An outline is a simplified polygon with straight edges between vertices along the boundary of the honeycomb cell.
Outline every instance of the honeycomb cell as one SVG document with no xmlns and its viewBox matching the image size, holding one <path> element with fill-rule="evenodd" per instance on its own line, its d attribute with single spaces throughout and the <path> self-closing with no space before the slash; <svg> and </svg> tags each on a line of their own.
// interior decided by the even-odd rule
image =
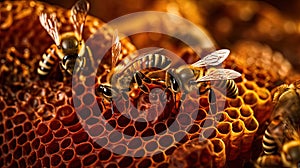
<svg viewBox="0 0 300 168">
<path fill-rule="evenodd" d="M 28 121 L 24 123 L 23 126 L 25 132 L 27 132 L 31 130 L 32 128 L 32 123 Z"/>
<path fill-rule="evenodd" d="M 96 125 L 95 125 L 88 129 L 88 132 L 87 132 L 90 136 L 95 137 L 99 136 L 103 133 L 104 129 L 104 127 L 102 125 L 98 124 Z"/>
<path fill-rule="evenodd" d="M 64 161 L 68 161 L 72 159 L 73 159 L 75 154 L 74 155 L 74 150 L 72 149 L 65 149 L 67 150 L 63 151 L 62 156 Z"/>
<path fill-rule="evenodd" d="M 22 146 L 23 150 L 23 151 L 25 155 L 29 155 L 32 151 L 32 149 L 30 143 L 31 142 L 27 142 Z"/>
<path fill-rule="evenodd" d="M 151 157 L 154 162 L 159 163 L 163 162 L 164 161 L 166 157 L 163 151 L 158 151 L 154 153 Z"/>
<path fill-rule="evenodd" d="M 17 143 L 20 145 L 25 144 L 23 143 L 27 142 L 28 139 L 26 134 L 20 134 L 22 135 L 17 138 Z"/>
<path fill-rule="evenodd" d="M 40 144 L 40 140 L 41 139 L 38 138 L 34 139 L 31 143 L 31 147 L 36 150 L 37 149 L 39 148 Z"/>
<path fill-rule="evenodd" d="M 150 141 L 146 143 L 145 148 L 148 152 L 151 152 L 156 150 L 157 148 L 158 150 L 158 143 L 155 141 Z"/>
<path fill-rule="evenodd" d="M 121 133 L 117 131 L 112 131 L 108 136 L 108 138 L 109 142 L 113 143 L 117 143 L 118 142 L 123 138 L 122 133 Z"/>
<path fill-rule="evenodd" d="M 180 126 L 178 122 L 173 118 L 169 118 L 166 123 L 167 123 L 168 130 L 175 133 L 179 131 L 180 130 Z"/>
<path fill-rule="evenodd" d="M 89 138 L 88 134 L 82 130 L 81 130 L 77 132 L 72 135 L 72 139 L 75 144 L 79 144 L 83 142 L 87 142 Z"/>
<path fill-rule="evenodd" d="M 196 138 L 184 144 L 175 150 L 173 154 L 171 155 L 170 160 L 170 167 L 182 167 L 186 168 L 191 167 L 202 167 L 200 166 L 207 167 L 213 167 L 213 145 L 210 140 L 200 140 Z"/>
<path fill-rule="evenodd" d="M 187 128 L 187 132 L 191 134 L 195 133 L 200 131 L 200 127 L 199 124 L 194 124 L 192 125 Z"/>
<path fill-rule="evenodd" d="M 92 155 L 88 155 L 84 157 L 82 161 L 84 167 L 85 166 L 90 166 L 96 162 L 97 160 L 97 156 L 94 154 L 90 154 Z"/>
<path fill-rule="evenodd" d="M 200 124 L 200 127 L 203 128 L 207 128 L 213 126 L 215 124 L 215 120 L 212 118 L 207 118 L 203 120 L 202 120 Z"/>
<path fill-rule="evenodd" d="M 16 144 L 16 139 L 12 139 L 8 144 L 10 150 L 14 150 L 16 148 L 17 142 Z M 1 140 L 0 141 L 1 142 L 2 141 L 1 145 L 3 143 L 3 140 Z"/>
<path fill-rule="evenodd" d="M 76 154 L 81 155 L 86 155 L 90 153 L 93 149 L 92 145 L 88 142 L 83 142 L 85 143 L 81 143 L 75 147 L 75 150 Z"/>
<path fill-rule="evenodd" d="M 240 148 L 239 150 L 243 137 L 242 139 L 244 132 L 244 127 L 245 129 L 244 123 L 240 120 L 234 120 L 236 121 L 232 122 L 232 129 L 230 133 L 230 141 L 229 146 L 230 144 L 229 158 L 227 159 L 232 160 L 233 160 L 237 158 L 240 153 Z"/>
<path fill-rule="evenodd" d="M 137 164 L 139 168 L 150 167 L 152 163 L 153 162 L 149 159 L 147 158 L 142 160 Z"/>
<path fill-rule="evenodd" d="M 47 154 L 49 154 L 50 155 L 58 152 L 60 148 L 59 147 L 59 143 L 55 141 L 52 142 L 48 144 L 47 145 L 46 150 Z"/>
<path fill-rule="evenodd" d="M 52 155 L 50 159 L 51 159 L 50 164 L 51 162 L 51 166 L 57 166 L 61 163 L 62 159 L 61 156 L 60 156 L 56 154 L 55 154 L 53 155 Z"/>
<path fill-rule="evenodd" d="M 82 101 L 84 104 L 84 105 L 88 106 L 93 104 L 95 101 L 95 96 L 89 93 L 86 93 L 83 97 Z"/>
<path fill-rule="evenodd" d="M 233 108 L 229 107 L 231 108 L 226 108 L 225 111 L 228 115 L 229 116 L 229 120 L 233 121 L 234 120 L 238 119 L 240 117 L 240 113 L 237 108 Z"/>
<path fill-rule="evenodd" d="M 43 123 L 39 123 L 39 125 L 38 125 L 36 133 L 41 136 L 45 135 L 48 131 L 48 126 Z"/>
<path fill-rule="evenodd" d="M 211 140 L 212 143 L 214 147 L 213 149 L 214 153 L 214 166 L 217 167 L 224 167 L 226 163 L 226 154 L 225 145 L 223 141 L 217 138 L 215 138 Z"/>
<path fill-rule="evenodd" d="M 133 158 L 131 157 L 126 156 L 124 157 L 119 161 L 118 166 L 121 167 L 130 167 L 131 166 L 133 162 Z"/>
<path fill-rule="evenodd" d="M 50 129 L 54 131 L 60 129 L 62 127 L 62 123 L 58 120 L 57 119 L 53 119 L 52 121 L 51 119 L 50 126 L 49 124 Z"/>
<path fill-rule="evenodd" d="M 244 102 L 248 105 L 253 106 L 258 102 L 258 97 L 256 93 L 257 92 L 251 91 L 247 91 L 243 96 L 243 98 Z"/>
<path fill-rule="evenodd" d="M 161 147 L 167 147 L 171 146 L 174 142 L 174 140 L 172 136 L 167 134 L 165 135 L 163 135 L 159 137 L 158 142 Z"/>
<path fill-rule="evenodd" d="M 70 133 L 75 133 L 79 132 L 82 128 L 82 124 L 78 122 L 78 123 L 75 124 L 67 127 L 67 129 L 68 129 Z"/>
<path fill-rule="evenodd" d="M 126 127 L 130 122 L 131 121 L 129 117 L 130 116 L 120 115 L 117 120 L 117 122 L 118 126 L 122 127 Z"/>
<path fill-rule="evenodd" d="M 73 168 L 83 167 L 82 166 L 82 164 L 79 158 L 75 157 L 69 162 L 68 167 Z"/>
<path fill-rule="evenodd" d="M 17 109 L 15 107 L 7 106 L 3 111 L 4 116 L 8 117 L 9 118 L 10 118 L 15 115 L 15 114 L 17 111 Z"/>
<path fill-rule="evenodd" d="M 18 159 L 22 157 L 22 147 L 19 146 L 15 149 L 17 150 L 14 150 L 13 154 L 13 158 L 16 159 Z"/>
<path fill-rule="evenodd" d="M 41 141 L 42 143 L 47 144 L 47 143 L 52 141 L 54 137 L 52 132 L 49 131 L 41 137 Z"/>
<path fill-rule="evenodd" d="M 123 155 L 128 151 L 128 147 L 122 144 L 120 144 L 115 146 L 114 146 L 112 150 L 112 152 L 118 155 Z"/>
<path fill-rule="evenodd" d="M 111 118 L 113 114 L 114 113 L 110 110 L 112 109 L 107 109 L 109 110 L 105 110 L 103 113 L 103 115 L 104 119 L 108 120 L 111 119 Z"/>
<path fill-rule="evenodd" d="M 154 130 L 152 128 L 148 128 L 142 132 L 141 136 L 143 140 L 147 141 L 153 138 L 155 134 Z"/>
<path fill-rule="evenodd" d="M 27 160 L 29 165 L 34 165 L 37 161 L 37 157 L 35 152 L 32 152 L 28 158 L 28 160 Z"/>
<path fill-rule="evenodd" d="M 192 122 L 192 120 L 189 114 L 185 113 L 181 113 L 177 116 L 176 120 L 177 118 L 178 123 L 182 126 L 186 126 L 191 124 Z"/>
<path fill-rule="evenodd" d="M 60 146 L 62 149 L 69 147 L 72 143 L 72 139 L 68 137 L 65 138 L 61 141 Z"/>
<path fill-rule="evenodd" d="M 37 149 L 37 154 L 38 158 L 42 158 L 44 156 L 46 152 L 45 145 L 41 144 L 38 150 Z"/>
<path fill-rule="evenodd" d="M 105 161 L 110 160 L 110 159 L 112 155 L 111 151 L 108 150 L 104 148 L 102 149 L 101 149 L 100 153 L 99 151 L 98 157 L 100 160 L 101 161 Z"/>
<path fill-rule="evenodd" d="M 135 127 L 137 131 L 141 132 L 142 131 L 146 128 L 147 128 L 148 124 L 148 123 L 145 119 L 141 118 L 138 118 L 136 121 L 135 119 L 134 126 Z"/>
<path fill-rule="evenodd" d="M 247 120 L 244 121 L 245 128 L 244 131 L 243 137 L 244 137 L 242 141 L 241 152 L 246 152 L 250 150 L 252 146 L 253 140 L 257 131 L 259 127 L 259 124 L 257 120 L 253 116 Z"/>
<path fill-rule="evenodd" d="M 92 112 L 90 108 L 84 107 L 84 108 L 77 111 L 76 111 L 78 116 L 79 116 L 80 119 L 85 120 L 89 117 L 91 116 Z"/>
<path fill-rule="evenodd" d="M 135 126 L 129 126 L 125 128 L 123 132 L 125 138 L 128 139 L 129 139 L 135 136 L 136 135 L 136 131 L 134 127 Z"/>
<path fill-rule="evenodd" d="M 63 138 L 67 136 L 69 132 L 67 129 L 62 129 L 58 130 L 58 131 L 54 133 L 54 136 L 57 138 Z"/>
<path fill-rule="evenodd" d="M 244 104 L 242 99 L 240 97 L 236 97 L 238 98 L 232 99 L 229 101 L 229 105 L 232 107 L 238 108 L 241 107 L 242 104 Z"/>
<path fill-rule="evenodd" d="M 85 124 L 90 125 L 88 126 L 94 125 L 100 122 L 98 118 L 90 117 L 89 119 L 85 120 Z"/>
<path fill-rule="evenodd" d="M 43 167 L 50 167 L 50 158 L 48 156 L 44 156 L 46 157 L 42 158 L 42 163 Z"/>
<path fill-rule="evenodd" d="M 200 108 L 198 110 L 194 110 L 191 115 L 192 119 L 196 122 L 199 122 L 205 118 L 206 118 L 207 114 L 207 113 L 204 109 Z"/>
<path fill-rule="evenodd" d="M 6 120 L 5 125 L 6 129 L 10 129 L 13 128 L 13 124 L 11 120 Z"/>
<path fill-rule="evenodd" d="M 4 133 L 4 135 L 5 141 L 10 141 L 13 137 L 13 132 L 14 131 L 10 130 Z"/>
<path fill-rule="evenodd" d="M 248 105 L 243 105 L 240 109 L 240 114 L 241 116 L 240 117 L 243 121 L 250 117 L 254 115 L 254 113 L 250 106 Z"/>
<path fill-rule="evenodd" d="M 209 127 L 201 130 L 201 134 L 200 134 L 202 138 L 207 139 L 211 139 L 216 137 L 218 133 L 217 129 L 214 127 Z"/>
<path fill-rule="evenodd" d="M 63 125 L 68 126 L 73 125 L 79 122 L 76 114 L 73 107 L 69 105 L 62 105 L 64 106 L 60 106 L 57 110 L 57 115 L 60 121 L 62 121 Z"/>
</svg>

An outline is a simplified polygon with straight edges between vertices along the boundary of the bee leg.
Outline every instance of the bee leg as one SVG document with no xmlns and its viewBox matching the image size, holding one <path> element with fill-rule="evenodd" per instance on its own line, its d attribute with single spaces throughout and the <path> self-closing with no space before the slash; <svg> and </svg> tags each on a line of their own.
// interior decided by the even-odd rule
<svg viewBox="0 0 300 168">
<path fill-rule="evenodd" d="M 216 114 L 217 112 L 216 100 L 216 96 L 213 90 L 213 89 L 210 88 L 209 91 L 208 95 L 209 107 L 209 111 L 211 112 L 208 112 L 212 115 Z"/>
<path fill-rule="evenodd" d="M 63 82 L 66 83 L 68 81 L 67 78 L 69 74 L 68 73 L 63 67 L 62 62 L 59 63 L 60 66 L 59 66 L 63 76 Z"/>
<path fill-rule="evenodd" d="M 144 82 L 147 83 L 151 83 L 151 79 L 147 77 L 142 73 L 138 71 L 134 74 L 134 79 L 135 81 L 138 85 L 141 90 L 146 93 L 150 93 L 150 89 L 145 85 L 144 86 Z"/>
<path fill-rule="evenodd" d="M 260 156 L 257 160 L 257 165 L 259 165 L 261 167 L 278 168 L 279 168 L 283 166 L 282 163 L 281 156 L 279 155 L 262 155 L 264 156 Z"/>
</svg>

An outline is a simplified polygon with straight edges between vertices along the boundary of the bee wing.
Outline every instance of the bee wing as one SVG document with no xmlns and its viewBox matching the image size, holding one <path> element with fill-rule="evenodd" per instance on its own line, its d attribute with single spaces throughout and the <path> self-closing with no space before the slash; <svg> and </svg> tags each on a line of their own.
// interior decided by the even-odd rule
<svg viewBox="0 0 300 168">
<path fill-rule="evenodd" d="M 116 63 L 118 60 L 118 56 L 120 55 L 121 51 L 121 43 L 119 39 L 118 32 L 119 31 L 115 30 L 112 38 L 112 47 L 111 51 L 112 55 L 112 67 L 115 67 Z"/>
<path fill-rule="evenodd" d="M 212 71 L 208 74 L 202 77 L 195 82 L 199 83 L 197 82 L 202 82 L 214 80 L 228 80 L 237 78 L 241 76 L 242 75 L 238 72 L 230 69 L 216 69 Z"/>
<path fill-rule="evenodd" d="M 230 50 L 226 49 L 222 49 L 218 50 L 206 56 L 202 59 L 196 62 L 191 65 L 193 67 L 199 67 L 210 66 L 208 65 L 212 66 L 215 66 L 220 64 L 229 56 Z"/>
<path fill-rule="evenodd" d="M 70 18 L 73 23 L 74 28 L 79 37 L 79 40 L 83 39 L 82 38 L 83 29 L 85 22 L 88 10 L 89 11 L 90 6 L 88 1 L 84 0 L 80 0 L 75 3 L 75 4 L 71 9 L 71 18 Z"/>
<path fill-rule="evenodd" d="M 46 13 L 41 13 L 41 16 L 40 14 L 39 19 L 41 24 L 51 37 L 54 41 L 57 46 L 60 45 L 60 39 L 58 31 L 58 21 L 56 17 L 56 14 L 54 13 L 50 14 L 50 16 Z"/>
</svg>

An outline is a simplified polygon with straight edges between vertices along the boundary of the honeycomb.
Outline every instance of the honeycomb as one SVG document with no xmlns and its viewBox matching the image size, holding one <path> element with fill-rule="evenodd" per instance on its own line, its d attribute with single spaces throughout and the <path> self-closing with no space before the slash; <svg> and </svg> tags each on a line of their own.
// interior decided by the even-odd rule
<svg viewBox="0 0 300 168">
<path fill-rule="evenodd" d="M 233 47 L 231 56 L 225 61 L 223 66 L 240 72 L 242 76 L 235 80 L 240 94 L 234 99 L 226 98 L 222 95 L 217 93 L 217 101 L 223 97 L 225 107 L 217 106 L 217 114 L 210 114 L 207 94 L 199 96 L 193 93 L 180 103 L 171 91 L 161 92 L 164 88 L 164 84 L 148 84 L 149 89 L 156 92 L 145 93 L 135 86 L 130 92 L 130 101 L 134 106 L 127 107 L 125 101 L 115 102 L 119 107 L 93 94 L 94 88 L 108 80 L 111 64 L 109 57 L 110 53 L 106 54 L 96 74 L 96 78 L 88 77 L 81 79 L 73 78 L 77 84 L 73 87 L 71 82 L 63 81 L 59 70 L 50 75 L 46 80 L 40 80 L 35 72 L 42 53 L 52 44 L 51 39 L 38 23 L 38 14 L 42 11 L 56 12 L 58 17 L 63 24 L 62 31 L 70 31 L 72 27 L 68 19 L 70 11 L 34 1 L 24 1 L 20 2 L 0 2 L 1 17 L 0 22 L 1 36 L 1 61 L 0 76 L 1 80 L 0 97 L 0 167 L 129 167 L 222 167 L 229 166 L 242 167 L 244 163 L 256 157 L 261 150 L 255 146 L 256 140 L 263 132 L 263 127 L 270 115 L 272 108 L 271 90 L 283 82 L 291 68 L 290 64 L 279 54 L 273 51 L 267 46 L 254 42 L 242 42 Z M 96 18 L 88 17 L 84 35 L 85 39 L 95 32 L 103 23 Z M 108 28 L 97 34 L 97 38 L 102 39 L 100 44 L 91 44 L 101 48 L 110 43 L 112 31 Z M 122 56 L 125 57 L 136 48 L 125 38 L 122 42 Z M 195 57 L 193 53 L 188 49 L 180 55 L 186 62 Z M 267 69 L 270 65 L 279 71 L 273 72 Z M 174 103 L 181 104 L 179 113 Z"/>
</svg>

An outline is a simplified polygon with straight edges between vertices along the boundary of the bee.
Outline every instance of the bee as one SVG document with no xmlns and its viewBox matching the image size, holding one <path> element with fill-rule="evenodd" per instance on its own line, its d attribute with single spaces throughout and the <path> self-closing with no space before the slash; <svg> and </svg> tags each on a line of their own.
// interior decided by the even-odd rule
<svg viewBox="0 0 300 168">
<path fill-rule="evenodd" d="M 111 101 L 114 95 L 119 96 L 118 91 L 125 92 L 131 91 L 129 87 L 133 75 L 134 84 L 135 82 L 144 93 L 149 93 L 150 91 L 147 85 L 154 82 L 160 81 L 163 79 L 154 79 L 149 77 L 149 75 L 159 72 L 165 71 L 165 79 L 166 87 L 172 91 L 175 96 L 174 100 L 176 100 L 176 94 L 182 90 L 185 94 L 192 90 L 192 88 L 195 88 L 197 84 L 209 81 L 214 81 L 219 84 L 215 88 L 221 89 L 225 87 L 228 88 L 230 97 L 236 97 L 237 93 L 237 87 L 234 82 L 224 82 L 222 81 L 232 80 L 236 78 L 241 76 L 241 74 L 233 70 L 227 69 L 216 69 L 212 70 L 206 75 L 204 75 L 203 67 L 208 66 L 215 66 L 221 64 L 228 56 L 230 52 L 226 49 L 219 50 L 212 53 L 208 55 L 202 59 L 193 64 L 189 65 L 184 65 L 176 69 L 169 69 L 172 64 L 172 60 L 168 57 L 162 53 L 163 49 L 159 49 L 141 54 L 132 61 L 125 65 L 119 65 L 115 67 L 116 70 L 114 75 L 112 76 L 110 84 L 100 84 L 96 91 L 98 94 Z M 211 96 L 210 97 L 211 102 L 215 101 L 215 95 L 213 90 L 208 88 L 202 93 L 209 91 Z M 140 70 L 152 68 L 151 67 L 158 69 L 151 72 L 146 75 Z M 116 85 L 113 88 L 111 84 L 112 84 Z M 221 82 L 218 83 L 219 79 Z"/>
<path fill-rule="evenodd" d="M 200 88 L 200 94 L 204 94 L 204 93 L 208 92 L 208 98 L 210 105 L 210 111 L 213 115 L 216 113 L 216 109 L 215 105 L 216 101 L 216 97 L 214 89 L 226 94 L 227 97 L 232 98 L 236 98 L 238 94 L 238 88 L 233 79 L 240 77 L 241 75 L 240 73 L 230 69 L 212 69 L 214 68 L 209 69 L 207 73 L 204 72 L 203 67 L 213 66 L 217 66 L 221 64 L 229 55 L 230 51 L 227 49 L 222 49 L 214 52 L 206 56 L 202 59 L 190 65 L 182 66 L 177 69 L 171 69 L 167 71 L 166 78 L 167 86 L 171 88 L 175 95 L 181 91 L 183 92 L 182 99 L 185 99 L 186 94 L 190 92 L 196 88 Z M 202 92 L 201 88 L 205 88 Z M 210 84 L 207 83 L 210 82 Z"/>
<path fill-rule="evenodd" d="M 67 32 L 60 35 L 58 30 L 60 24 L 56 17 L 56 13 L 49 14 L 45 13 L 41 13 L 39 19 L 41 24 L 54 41 L 55 44 L 51 45 L 51 47 L 43 54 L 42 58 L 39 63 L 39 67 L 38 67 L 37 71 L 40 76 L 45 76 L 49 74 L 57 62 L 60 61 L 60 65 L 63 70 L 72 76 L 74 69 L 76 72 L 85 65 L 86 60 L 84 54 L 88 48 L 87 48 L 83 39 L 82 38 L 83 29 L 88 11 L 89 11 L 89 3 L 85 0 L 80 0 L 74 4 L 74 5 L 71 9 L 71 14 L 70 19 L 72 22 L 75 32 Z M 78 68 L 74 68 L 77 62 Z"/>
<path fill-rule="evenodd" d="M 299 136 L 300 130 L 300 96 L 299 98 L 300 90 L 300 80 L 299 80 L 289 85 L 284 84 L 278 87 L 275 90 L 273 99 L 276 104 L 270 118 L 271 122 L 268 126 L 263 137 L 263 155 L 258 158 L 257 163 L 259 166 L 266 167 L 272 167 L 276 166 L 283 167 L 296 167 L 300 165 L 300 140 Z M 271 160 L 273 160 L 278 160 L 275 162 Z"/>
</svg>

